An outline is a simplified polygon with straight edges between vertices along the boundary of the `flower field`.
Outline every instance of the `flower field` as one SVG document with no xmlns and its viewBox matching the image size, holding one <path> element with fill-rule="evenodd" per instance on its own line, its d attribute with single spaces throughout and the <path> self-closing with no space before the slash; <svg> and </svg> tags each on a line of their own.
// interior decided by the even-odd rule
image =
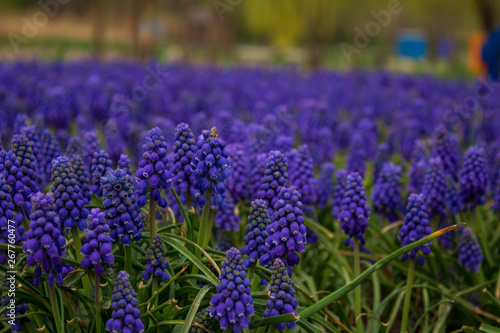
<svg viewBox="0 0 500 333">
<path fill-rule="evenodd" d="M 1 332 L 258 332 L 500 332 L 500 86 L 487 81 L 444 80 L 432 76 L 360 71 L 321 71 L 305 73 L 293 68 L 262 68 L 143 64 L 123 61 L 103 62 L 89 60 L 70 62 L 0 62 L 0 275 L 2 279 Z"/>
</svg>

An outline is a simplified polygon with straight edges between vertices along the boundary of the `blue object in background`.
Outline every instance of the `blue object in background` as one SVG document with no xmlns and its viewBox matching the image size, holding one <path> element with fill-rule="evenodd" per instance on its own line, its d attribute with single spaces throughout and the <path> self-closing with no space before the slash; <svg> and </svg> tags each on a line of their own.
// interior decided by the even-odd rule
<svg viewBox="0 0 500 333">
<path fill-rule="evenodd" d="M 396 51 L 398 56 L 404 58 L 415 60 L 419 60 L 427 58 L 428 49 L 428 45 L 426 37 L 422 34 L 417 32 L 407 32 L 399 34 L 396 40 Z"/>
<path fill-rule="evenodd" d="M 500 28 L 491 33 L 488 38 L 482 50 L 482 57 L 484 61 L 487 65 L 488 73 L 489 78 L 494 81 L 500 81 Z"/>
<path fill-rule="evenodd" d="M 439 59 L 450 59 L 453 53 L 453 42 L 451 38 L 446 37 L 442 37 L 438 39 L 436 50 L 436 54 Z"/>
</svg>

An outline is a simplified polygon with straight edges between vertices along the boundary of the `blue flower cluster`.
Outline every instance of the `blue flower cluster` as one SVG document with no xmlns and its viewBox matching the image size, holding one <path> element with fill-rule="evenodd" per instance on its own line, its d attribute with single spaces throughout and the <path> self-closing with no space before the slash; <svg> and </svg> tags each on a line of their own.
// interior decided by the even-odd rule
<svg viewBox="0 0 500 333">
<path fill-rule="evenodd" d="M 110 236 L 115 244 L 121 241 L 124 246 L 131 246 L 131 240 L 138 241 L 142 240 L 142 235 L 140 231 L 142 228 L 142 222 L 139 216 L 139 209 L 134 192 L 134 188 L 131 179 L 124 170 L 119 169 L 110 171 L 102 178 L 103 192 L 103 206 L 106 218 L 110 227 Z"/>
<path fill-rule="evenodd" d="M 267 232 L 267 227 L 270 223 L 270 219 L 265 201 L 261 199 L 255 199 L 251 204 L 250 211 L 248 215 L 248 222 L 245 230 L 246 234 L 243 239 L 246 245 L 241 248 L 241 254 L 248 256 L 249 258 L 245 260 L 244 264 L 248 268 L 254 263 L 263 255 L 266 253 L 265 245 L 265 241 L 268 235 Z"/>
<path fill-rule="evenodd" d="M 446 175 L 441 162 L 440 158 L 432 158 L 429 162 L 427 171 L 425 176 L 422 190 L 428 211 L 429 217 L 437 216 L 441 216 L 446 213 L 447 197 L 447 190 Z"/>
<path fill-rule="evenodd" d="M 13 153 L 16 157 L 20 165 L 19 170 L 21 171 L 23 178 L 23 182 L 31 191 L 32 194 L 38 192 L 38 185 L 37 187 L 38 177 L 37 166 L 34 153 L 33 154 L 32 146 L 27 137 L 23 134 L 19 135 L 14 135 L 11 142 L 11 149 Z"/>
<path fill-rule="evenodd" d="M 464 205 L 464 208 L 468 210 L 473 210 L 476 205 L 483 205 L 486 201 L 486 192 L 488 187 L 489 177 L 486 160 L 484 156 L 484 149 L 480 147 L 472 146 L 465 152 L 465 160 L 461 170 L 460 171 L 459 181 L 460 187 L 460 196 Z"/>
<path fill-rule="evenodd" d="M 208 307 L 204 309 L 196 314 L 193 320 L 193 322 L 188 332 L 191 333 L 213 333 L 212 326 L 213 322 L 213 318 L 210 316 L 210 312 L 212 308 L 213 307 L 209 306 Z"/>
<path fill-rule="evenodd" d="M 24 241 L 24 228 L 21 223 L 14 220 L 15 209 L 12 196 L 12 190 L 9 184 L 7 184 L 4 177 L 0 173 L 0 243 L 5 244 L 18 245 L 22 239 Z M 0 250 L 0 264 L 4 265 L 7 260 L 7 255 L 6 250 Z M 8 220 L 14 221 L 15 225 L 11 224 Z M 12 239 L 14 243 L 9 242 Z"/>
<path fill-rule="evenodd" d="M 288 186 L 288 165 L 286 156 L 279 151 L 270 151 L 267 158 L 267 163 L 265 168 L 264 175 L 261 181 L 260 189 L 257 197 L 265 200 L 268 208 L 268 212 L 271 217 L 274 211 L 273 209 L 278 200 L 278 196 L 282 188 Z"/>
<path fill-rule="evenodd" d="M 405 246 L 426 237 L 432 233 L 428 216 L 424 195 L 422 194 L 410 194 L 402 229 L 398 232 L 398 237 L 403 246 Z M 429 243 L 412 250 L 409 254 L 406 253 L 402 256 L 402 260 L 413 259 L 418 256 L 417 260 L 420 265 L 425 264 L 425 259 L 423 255 L 429 255 L 431 251 Z"/>
<path fill-rule="evenodd" d="M 457 251 L 460 264 L 464 266 L 468 270 L 478 272 L 483 259 L 481 248 L 477 240 L 469 226 L 458 231 L 459 235 L 457 246 Z"/>
<path fill-rule="evenodd" d="M 335 166 L 331 163 L 324 163 L 321 168 L 318 178 L 318 189 L 317 204 L 319 209 L 323 209 L 327 207 L 332 197 L 334 190 L 333 176 L 335 170 Z"/>
<path fill-rule="evenodd" d="M 28 267 L 37 266 L 34 271 L 33 284 L 37 285 L 41 282 L 42 267 L 46 276 L 48 285 L 53 286 L 55 279 L 59 285 L 63 285 L 63 278 L 69 270 L 63 266 L 60 258 L 65 256 L 66 248 L 66 241 L 61 232 L 60 219 L 56 211 L 55 200 L 51 193 L 44 194 L 39 192 L 31 197 L 32 211 L 30 215 L 30 230 L 26 231 L 27 240 L 23 245 L 23 251 L 28 254 L 26 260 Z"/>
<path fill-rule="evenodd" d="M 29 213 L 31 209 L 30 197 L 32 192 L 28 186 L 30 185 L 31 181 L 30 179 L 25 179 L 20 169 L 20 164 L 13 152 L 9 150 L 10 151 L 0 150 L 0 174 L 6 181 L 9 186 L 11 196 L 18 212 L 16 215 L 16 221 L 20 223 L 23 219 L 21 211 L 23 208 L 25 213 Z"/>
<path fill-rule="evenodd" d="M 285 265 L 281 259 L 277 258 L 274 262 L 272 268 L 272 272 L 270 281 L 268 298 L 266 305 L 266 309 L 264 312 L 264 318 L 293 313 L 297 318 L 298 316 L 297 309 L 298 303 L 295 297 L 294 281 L 291 278 Z M 286 330 L 284 328 L 292 329 L 296 329 L 296 321 L 290 321 L 288 322 L 279 323 L 274 326 L 280 331 Z"/>
<path fill-rule="evenodd" d="M 55 200 L 56 209 L 62 224 L 61 227 L 67 230 L 77 225 L 80 230 L 88 229 L 86 219 L 89 213 L 85 206 L 86 203 L 81 190 L 77 183 L 77 180 L 68 157 L 64 156 L 61 156 L 52 161 L 52 183 L 51 190 L 54 196 Z"/>
<path fill-rule="evenodd" d="M 353 238 L 359 242 L 361 247 L 365 245 L 365 239 L 364 234 L 369 225 L 368 221 L 370 214 L 370 208 L 367 203 L 367 199 L 361 176 L 358 172 L 347 175 L 346 184 L 344 194 L 341 205 L 341 209 L 337 218 L 341 223 L 341 227 L 349 238 L 345 239 L 345 246 L 349 246 L 354 241 L 350 238 Z"/>
<path fill-rule="evenodd" d="M 353 133 L 352 140 L 350 146 L 349 154 L 346 161 L 346 170 L 350 173 L 358 172 L 362 177 L 365 172 L 366 166 L 365 162 L 367 158 L 367 153 L 365 147 L 367 143 L 361 133 Z"/>
<path fill-rule="evenodd" d="M 153 238 L 150 245 L 146 251 L 146 258 L 147 264 L 144 271 L 142 275 L 142 280 L 148 281 L 152 276 L 156 277 L 161 281 L 165 281 L 169 279 L 169 274 L 165 271 L 168 266 L 168 262 L 165 256 L 165 251 L 162 243 L 161 236 L 157 234 Z"/>
<path fill-rule="evenodd" d="M 142 159 L 139 163 L 139 167 L 135 174 L 139 182 L 137 189 L 139 207 L 143 207 L 147 201 L 148 184 L 150 188 L 152 200 L 157 201 L 159 206 L 163 208 L 167 207 L 167 202 L 165 198 L 161 196 L 161 189 L 169 189 L 170 173 L 168 169 L 167 144 L 161 130 L 157 127 L 156 127 L 149 131 L 146 137 L 146 142 L 143 146 L 143 150 Z"/>
<path fill-rule="evenodd" d="M 216 288 L 217 292 L 210 300 L 211 307 L 210 316 L 215 318 L 219 322 L 221 330 L 227 330 L 231 324 L 233 333 L 241 333 L 243 328 L 248 328 L 250 323 L 249 319 L 254 316 L 255 312 L 253 306 L 254 302 L 250 294 L 250 281 L 246 276 L 247 274 L 243 265 L 243 260 L 237 248 L 232 248 L 227 251 L 226 256 L 221 266 L 221 275 L 219 276 L 220 282 Z"/>
<path fill-rule="evenodd" d="M 240 223 L 241 219 L 239 215 L 235 211 L 236 207 L 234 201 L 230 195 L 228 195 L 225 202 L 223 203 L 222 208 L 218 210 L 214 217 L 216 225 L 217 230 L 232 231 L 238 232 L 240 229 Z"/>
<path fill-rule="evenodd" d="M 57 157 L 62 155 L 62 153 L 56 138 L 55 138 L 50 130 L 44 129 L 41 135 L 41 154 L 42 158 L 39 162 L 40 177 L 42 178 L 42 184 L 45 185 L 50 182 L 51 175 L 52 161 Z"/>
<path fill-rule="evenodd" d="M 84 200 L 85 205 L 91 201 L 92 197 L 89 185 L 88 186 L 89 180 L 88 172 L 86 168 L 83 160 L 80 155 L 71 155 L 70 161 L 74 174 L 76 181 L 76 183 L 80 189 Z"/>
<path fill-rule="evenodd" d="M 69 139 L 65 155 L 69 157 L 71 157 L 74 155 L 78 155 L 82 156 L 83 154 L 83 145 L 81 140 L 77 137 L 73 137 Z"/>
<path fill-rule="evenodd" d="M 91 177 L 91 182 L 92 184 L 90 189 L 92 193 L 99 197 L 103 197 L 103 186 L 101 182 L 101 178 L 105 176 L 110 169 L 111 171 L 111 161 L 107 152 L 100 150 L 102 151 L 95 152 L 93 156 L 92 162 L 90 167 Z"/>
<path fill-rule="evenodd" d="M 425 143 L 421 140 L 417 140 L 414 145 L 414 149 L 411 153 L 410 162 L 410 171 L 409 169 L 410 178 L 407 189 L 408 193 L 418 193 L 422 192 L 424 182 L 428 166 L 427 157 L 427 153 L 425 147 Z"/>
<path fill-rule="evenodd" d="M 440 125 L 435 129 L 433 141 L 434 154 L 440 157 L 445 172 L 449 175 L 456 181 L 458 180 L 457 174 L 460 164 L 461 154 L 456 137 L 450 134 L 444 125 Z"/>
<path fill-rule="evenodd" d="M 117 169 L 121 169 L 125 171 L 128 175 L 132 177 L 132 171 L 130 165 L 130 160 L 128 156 L 129 155 L 121 154 L 119 159 L 117 162 Z"/>
<path fill-rule="evenodd" d="M 251 173 L 250 170 L 250 162 L 247 154 L 241 144 L 234 144 L 227 147 L 231 160 L 231 170 L 232 178 L 228 179 L 227 188 L 229 192 L 236 202 L 241 202 L 247 200 L 249 197 L 250 180 L 249 177 Z"/>
<path fill-rule="evenodd" d="M 402 195 L 401 174 L 402 170 L 401 166 L 396 166 L 391 162 L 384 164 L 373 188 L 371 199 L 373 203 L 373 210 L 377 213 L 388 218 L 390 222 L 396 221 L 399 217 L 399 214 L 403 208 L 403 204 L 401 196 Z"/>
<path fill-rule="evenodd" d="M 104 212 L 101 212 L 99 208 L 93 208 L 88 216 L 89 224 L 89 230 L 85 236 L 81 251 L 84 256 L 81 262 L 81 267 L 88 269 L 95 269 L 97 275 L 101 276 L 104 271 L 103 265 L 111 266 L 114 262 L 114 258 L 112 251 L 111 239 L 108 234 L 110 229 L 105 218 Z"/>
<path fill-rule="evenodd" d="M 20 134 L 25 135 L 30 143 L 31 145 L 34 156 L 37 163 L 37 166 L 39 169 L 42 158 L 41 151 L 41 142 L 40 137 L 39 137 L 37 128 L 34 126 L 26 126 L 28 127 L 23 127 L 20 132 Z"/>
<path fill-rule="evenodd" d="M 193 195 L 193 191 L 192 186 L 194 182 L 193 175 L 193 167 L 192 162 L 197 150 L 196 143 L 193 132 L 187 123 L 180 123 L 176 128 L 173 147 L 174 151 L 172 174 L 172 182 L 175 190 L 179 196 L 183 195 L 185 197 Z"/>
<path fill-rule="evenodd" d="M 447 205 L 449 212 L 453 214 L 457 214 L 463 211 L 463 204 L 457 188 L 454 182 L 450 177 L 447 181 Z"/>
<path fill-rule="evenodd" d="M 336 178 L 337 180 L 334 186 L 333 192 L 332 209 L 331 213 L 332 217 L 337 218 L 341 210 L 342 206 L 342 202 L 344 194 L 346 187 L 346 182 L 348 174 L 345 170 L 340 169 L 336 173 Z"/>
<path fill-rule="evenodd" d="M 201 197 L 211 188 L 212 193 L 211 200 L 211 207 L 214 209 L 222 209 L 225 198 L 225 181 L 231 178 L 229 155 L 225 149 L 226 145 L 225 141 L 218 138 L 217 130 L 214 126 L 210 132 L 205 129 L 196 145 L 198 149 L 195 155 L 194 161 L 192 162 L 195 167 L 194 175 L 195 181 L 195 188 L 200 191 Z"/>
<path fill-rule="evenodd" d="M 95 131 L 87 131 L 89 132 L 85 132 L 83 139 L 83 156 L 86 168 L 90 171 L 92 163 L 94 156 L 95 153 L 100 151 L 101 147 Z"/>
<path fill-rule="evenodd" d="M 289 182 L 290 186 L 294 186 L 301 194 L 303 204 L 307 206 L 313 205 L 317 201 L 318 184 L 314 176 L 313 169 L 314 165 L 308 149 L 308 145 L 301 145 L 298 149 L 296 158 L 294 159 L 293 168 L 290 166 L 289 177 Z"/>
<path fill-rule="evenodd" d="M 304 252 L 307 241 L 307 232 L 304 223 L 301 198 L 301 194 L 292 187 L 291 188 L 283 187 L 278 195 L 278 200 L 275 204 L 271 224 L 267 226 L 267 232 L 268 236 L 265 242 L 265 248 L 266 254 L 261 256 L 260 263 L 265 266 L 272 258 L 273 261 L 278 258 L 282 259 L 289 269 L 289 273 L 291 277 L 291 267 L 299 264 L 300 260 L 299 254 Z"/>
<path fill-rule="evenodd" d="M 124 271 L 120 271 L 117 276 L 113 292 L 111 307 L 112 310 L 111 317 L 106 323 L 105 327 L 107 331 L 115 333 L 115 332 L 132 333 L 143 333 L 145 328 L 140 318 L 141 314 L 138 308 L 137 294 L 134 290 L 129 280 L 129 274 Z"/>
</svg>

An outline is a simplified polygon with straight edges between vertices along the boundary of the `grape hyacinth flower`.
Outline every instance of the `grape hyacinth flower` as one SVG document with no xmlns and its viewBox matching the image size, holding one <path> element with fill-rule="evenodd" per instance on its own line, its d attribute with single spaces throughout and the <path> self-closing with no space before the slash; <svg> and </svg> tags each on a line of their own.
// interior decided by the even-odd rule
<svg viewBox="0 0 500 333">
<path fill-rule="evenodd" d="M 137 294 L 134 290 L 129 280 L 129 274 L 125 271 L 120 271 L 117 276 L 115 285 L 113 291 L 111 307 L 112 311 L 111 318 L 107 321 L 105 326 L 107 331 L 115 333 L 115 332 L 132 333 L 139 333 L 144 332 L 145 327 L 140 318 L 141 314 L 138 308 Z"/>
<path fill-rule="evenodd" d="M 128 156 L 124 154 L 121 154 L 119 159 L 117 163 L 117 169 L 121 169 L 125 171 L 128 175 L 132 177 L 132 171 L 130 167 L 130 160 Z"/>
<path fill-rule="evenodd" d="M 455 231 L 451 231 L 439 236 L 438 241 L 447 249 L 451 249 Z M 442 217 L 438 225 L 437 230 L 441 230 L 450 226 L 449 220 L 450 222 L 450 218 L 447 214 L 446 216 Z"/>
<path fill-rule="evenodd" d="M 23 182 L 31 191 L 32 194 L 38 192 L 37 181 L 38 183 L 38 174 L 36 161 L 33 153 L 32 146 L 28 139 L 25 135 L 21 134 L 22 135 L 15 135 L 12 139 L 11 145 L 11 149 L 13 153 L 16 157 L 20 164 L 20 170 L 23 176 Z"/>
<path fill-rule="evenodd" d="M 233 199 L 228 195 L 221 209 L 219 209 L 215 215 L 215 221 L 217 230 L 231 231 L 238 232 L 240 229 L 240 224 L 239 226 L 241 220 L 239 215 L 237 215 L 235 211 L 236 207 Z"/>
<path fill-rule="evenodd" d="M 432 158 L 429 162 L 427 171 L 425 175 L 422 193 L 426 202 L 426 206 L 430 217 L 437 216 L 443 216 L 446 212 L 446 206 L 447 192 L 446 175 L 443 168 L 441 160 L 438 158 Z"/>
<path fill-rule="evenodd" d="M 51 190 L 55 199 L 56 210 L 61 220 L 61 227 L 67 230 L 77 225 L 81 231 L 87 229 L 87 223 L 85 220 L 89 213 L 85 207 L 85 201 L 80 188 L 77 183 L 77 180 L 68 157 L 64 156 L 60 156 L 52 162 L 52 183 Z"/>
<path fill-rule="evenodd" d="M 27 313 L 29 309 L 29 305 L 25 303 L 23 304 L 19 304 L 21 300 L 17 299 L 16 299 L 15 306 L 14 310 L 14 314 L 13 318 L 17 318 L 15 319 L 6 321 L 9 323 L 12 322 L 11 326 L 10 328 L 12 333 L 20 333 L 22 332 L 22 328 L 21 323 L 24 322 L 29 322 L 28 318 L 26 317 L 18 318 L 21 316 L 27 314 Z M 10 318 L 11 312 L 7 310 L 4 314 L 4 318 Z M 4 306 L 4 307 L 9 305 L 9 303 L 4 304 L 4 302 L 2 302 L 2 306 Z M 9 300 L 6 297 L 7 301 Z"/>
<path fill-rule="evenodd" d="M 422 192 L 425 177 L 428 166 L 427 159 L 427 153 L 425 149 L 425 143 L 420 140 L 416 140 L 414 148 L 411 154 L 410 163 L 410 171 L 409 169 L 410 179 L 408 185 L 408 193 L 418 193 Z"/>
<path fill-rule="evenodd" d="M 385 143 L 381 143 L 377 148 L 377 152 L 374 159 L 374 176 L 373 176 L 375 180 L 379 178 L 379 174 L 382 170 L 383 166 L 388 162 L 389 162 L 390 154 L 390 149 L 389 144 Z"/>
<path fill-rule="evenodd" d="M 97 276 L 101 276 L 104 271 L 104 265 L 109 266 L 114 264 L 114 258 L 112 251 L 111 239 L 108 234 L 110 229 L 105 218 L 104 212 L 101 212 L 99 208 L 93 208 L 88 216 L 89 224 L 89 230 L 85 236 L 83 245 L 81 249 L 81 252 L 84 256 L 81 262 L 81 267 L 88 269 L 95 269 Z"/>
<path fill-rule="evenodd" d="M 18 245 L 24 238 L 24 227 L 19 223 L 14 220 L 15 208 L 13 201 L 11 186 L 6 181 L 3 175 L 0 174 L 0 243 L 5 244 Z M 0 264 L 4 265 L 7 261 L 7 254 L 6 250 L 0 250 Z M 10 223 L 9 220 L 16 222 L 15 224 Z"/>
<path fill-rule="evenodd" d="M 472 146 L 465 152 L 465 160 L 461 170 L 460 171 L 459 181 L 460 187 L 460 196 L 466 210 L 473 210 L 475 206 L 484 204 L 486 201 L 485 195 L 488 187 L 489 177 L 487 170 L 487 164 L 484 155 L 484 149 L 476 146 Z"/>
<path fill-rule="evenodd" d="M 321 166 L 321 170 L 318 176 L 317 182 L 318 186 L 317 193 L 318 193 L 317 200 L 317 205 L 320 210 L 326 208 L 332 198 L 334 192 L 334 188 L 333 175 L 335 170 L 335 166 L 331 163 L 327 162 Z"/>
<path fill-rule="evenodd" d="M 457 188 L 455 185 L 454 181 L 452 181 L 450 177 L 447 180 L 447 206 L 450 212 L 455 215 L 463 211 L 463 204 Z"/>
<path fill-rule="evenodd" d="M 366 143 L 364 137 L 360 133 L 355 133 L 352 138 L 352 141 L 350 147 L 349 154 L 346 161 L 346 170 L 350 173 L 358 172 L 362 177 L 365 172 L 366 167 L 365 162 L 367 158 L 367 153 L 365 149 L 365 145 Z"/>
<path fill-rule="evenodd" d="M 457 245 L 457 250 L 460 264 L 470 271 L 478 272 L 483 259 L 481 248 L 477 240 L 470 227 L 466 227 L 461 230 L 457 233 L 460 233 Z"/>
<path fill-rule="evenodd" d="M 85 206 L 91 201 L 92 197 L 89 185 L 88 186 L 89 180 L 88 173 L 85 167 L 83 159 L 80 155 L 73 155 L 70 159 L 71 166 L 72 166 L 77 185 L 78 185 L 81 191 Z"/>
<path fill-rule="evenodd" d="M 296 329 L 296 321 L 298 317 L 297 309 L 298 303 L 295 297 L 294 281 L 291 278 L 285 265 L 281 259 L 277 258 L 274 262 L 272 268 L 272 272 L 270 281 L 268 298 L 266 305 L 266 309 L 264 313 L 265 318 L 277 316 L 284 314 L 294 313 L 296 320 L 282 323 L 275 324 L 276 329 L 282 332 L 285 328 L 292 329 Z"/>
<path fill-rule="evenodd" d="M 15 118 L 13 125 L 12 135 L 20 134 L 23 127 L 29 126 L 28 125 L 28 118 L 26 114 L 24 113 L 18 113 Z"/>
<path fill-rule="evenodd" d="M 346 182 L 348 174 L 345 170 L 340 169 L 336 173 L 337 182 L 334 186 L 333 192 L 332 209 L 331 213 L 332 217 L 337 219 L 342 207 L 342 202 L 344 194 L 346 187 Z"/>
<path fill-rule="evenodd" d="M 190 201 L 187 208 L 189 209 L 192 204 L 193 186 L 194 179 L 193 178 L 193 168 L 192 161 L 197 151 L 196 142 L 192 131 L 188 124 L 184 123 L 180 123 L 176 128 L 173 147 L 174 148 L 173 167 L 171 171 L 172 177 L 172 184 L 175 190 L 180 197 L 182 196 Z"/>
<path fill-rule="evenodd" d="M 59 156 L 63 155 L 62 154 L 58 141 L 48 129 L 43 129 L 41 136 L 41 156 L 42 156 L 39 167 L 40 172 L 40 176 L 42 179 L 42 184 L 45 185 L 50 182 L 51 175 L 52 161 Z"/>
<path fill-rule="evenodd" d="M 267 227 L 270 223 L 270 219 L 265 201 L 261 199 L 257 199 L 251 202 L 250 211 L 248 215 L 248 222 L 246 226 L 246 234 L 243 239 L 246 245 L 241 248 L 241 254 L 248 256 L 249 258 L 244 261 L 245 267 L 249 268 L 254 263 L 263 255 L 266 253 L 265 245 L 265 241 L 268 235 L 267 232 Z"/>
<path fill-rule="evenodd" d="M 69 139 L 68 144 L 65 155 L 69 157 L 71 157 L 74 155 L 78 155 L 82 156 L 83 154 L 83 146 L 81 140 L 77 137 L 73 137 Z"/>
<path fill-rule="evenodd" d="M 213 322 L 213 318 L 210 316 L 210 312 L 212 308 L 213 307 L 209 306 L 208 307 L 204 309 L 196 314 L 193 320 L 193 322 L 188 332 L 189 333 L 213 333 L 212 326 Z"/>
<path fill-rule="evenodd" d="M 243 260 L 239 251 L 235 247 L 227 251 L 221 267 L 221 275 L 219 276 L 220 282 L 217 287 L 217 293 L 211 298 L 210 303 L 212 307 L 209 315 L 219 321 L 221 330 L 227 330 L 232 324 L 232 331 L 236 333 L 241 333 L 243 328 L 248 328 L 250 323 L 249 319 L 254 316 L 255 312 L 253 306 L 254 302 L 250 294 L 250 281 L 246 276 L 247 274 L 243 265 Z"/>
<path fill-rule="evenodd" d="M 267 157 L 265 153 L 260 153 L 255 155 L 250 155 L 249 162 L 250 167 L 249 176 L 250 183 L 249 188 L 249 199 L 253 199 L 258 198 L 259 193 L 262 180 L 265 174 L 266 165 L 267 161 Z"/>
<path fill-rule="evenodd" d="M 226 150 L 226 143 L 218 137 L 216 126 L 209 131 L 204 129 L 197 144 L 197 150 L 193 163 L 194 169 L 195 188 L 200 191 L 202 197 L 207 191 L 211 191 L 211 209 L 221 209 L 226 196 L 225 193 L 226 189 L 225 185 L 225 181 L 231 178 L 229 155 Z"/>
<path fill-rule="evenodd" d="M 368 221 L 370 214 L 370 208 L 367 203 L 367 199 L 361 176 L 358 172 L 347 175 L 346 184 L 344 194 L 341 205 L 341 209 L 337 218 L 341 223 L 341 227 L 348 237 L 345 241 L 345 246 L 349 246 L 353 242 L 352 238 L 358 241 L 360 246 L 364 246 L 365 242 L 364 234 L 369 225 Z"/>
<path fill-rule="evenodd" d="M 28 126 L 22 128 L 20 134 L 22 134 L 26 136 L 32 147 L 32 150 L 35 157 L 35 161 L 37 162 L 37 166 L 40 166 L 42 160 L 41 149 L 41 143 L 40 139 L 38 135 L 38 132 L 35 126 Z"/>
<path fill-rule="evenodd" d="M 250 162 L 248 158 L 247 154 L 241 144 L 236 144 L 232 145 L 228 145 L 227 149 L 231 159 L 231 171 L 232 177 L 228 180 L 227 187 L 229 192 L 236 202 L 241 202 L 247 200 L 249 197 L 249 190 L 250 184 L 249 175 L 251 174 L 250 169 Z"/>
<path fill-rule="evenodd" d="M 445 172 L 449 175 L 456 181 L 458 180 L 457 174 L 459 167 L 461 155 L 460 149 L 456 137 L 450 134 L 444 125 L 440 125 L 435 129 L 433 141 L 434 154 L 440 157 Z"/>
<path fill-rule="evenodd" d="M 95 152 L 92 161 L 90 169 L 91 175 L 91 182 L 92 184 L 90 189 L 92 193 L 98 197 L 103 197 L 103 185 L 100 179 L 105 176 L 110 169 L 111 171 L 111 161 L 106 151 L 100 150 L 102 151 Z"/>
<path fill-rule="evenodd" d="M 279 151 L 270 151 L 267 158 L 267 162 L 263 177 L 261 181 L 260 189 L 258 194 L 258 198 L 265 200 L 268 208 L 268 212 L 271 217 L 274 211 L 273 209 L 278 200 L 278 196 L 281 191 L 281 189 L 288 186 L 288 168 L 287 157 Z"/>
<path fill-rule="evenodd" d="M 170 278 L 168 273 L 165 271 L 168 266 L 168 262 L 165 256 L 165 252 L 160 235 L 155 235 L 152 240 L 150 245 L 146 251 L 146 258 L 147 264 L 141 278 L 145 281 L 148 281 L 152 276 L 157 277 L 161 281 L 166 281 Z"/>
<path fill-rule="evenodd" d="M 313 166 L 313 162 L 309 152 L 307 145 L 301 145 L 298 149 L 296 158 L 294 162 L 294 168 L 290 168 L 289 177 L 289 184 L 297 189 L 302 195 L 302 203 L 307 206 L 313 205 L 317 199 L 318 184 L 314 177 Z"/>
<path fill-rule="evenodd" d="M 268 236 L 265 242 L 265 249 L 266 253 L 260 258 L 260 263 L 265 266 L 272 258 L 273 262 L 277 258 L 281 258 L 289 269 L 289 275 L 292 276 L 291 268 L 299 263 L 300 259 L 299 255 L 305 251 L 305 245 L 307 242 L 307 230 L 304 221 L 302 209 L 301 194 L 293 187 L 289 188 L 283 187 L 278 195 L 277 201 L 274 207 L 274 212 L 272 217 L 271 224 L 267 226 L 267 232 Z"/>
<path fill-rule="evenodd" d="M 60 219 L 56 211 L 55 200 L 52 194 L 39 192 L 31 197 L 32 211 L 30 215 L 30 230 L 26 231 L 27 240 L 23 245 L 23 251 L 28 254 L 26 262 L 29 267 L 36 266 L 33 279 L 33 285 L 38 285 L 41 280 L 42 268 L 46 275 L 47 283 L 52 287 L 57 280 L 58 285 L 62 285 L 64 276 L 67 271 L 63 266 L 60 258 L 65 256 L 66 248 L 66 241 L 61 232 Z"/>
<path fill-rule="evenodd" d="M 416 194 L 412 193 L 409 197 L 405 218 L 404 216 L 403 226 L 398 234 L 398 238 L 402 244 L 403 247 L 428 236 L 432 233 L 428 216 L 424 195 L 422 194 Z M 417 262 L 423 266 L 425 262 L 424 255 L 429 255 L 431 251 L 429 243 L 412 250 L 409 254 L 407 253 L 403 254 L 402 258 L 403 262 L 409 258 L 414 260 L 417 256 Z"/>
<path fill-rule="evenodd" d="M 167 202 L 165 198 L 161 196 L 161 190 L 164 189 L 168 190 L 170 180 L 170 173 L 168 169 L 167 144 L 161 130 L 157 127 L 149 131 L 146 137 L 146 142 L 143 146 L 144 151 L 142 155 L 142 159 L 139 163 L 139 167 L 136 173 L 136 177 L 138 180 L 137 193 L 139 197 L 138 202 L 139 207 L 143 207 L 147 201 L 147 196 L 148 184 L 151 191 L 151 200 L 158 202 L 159 207 L 166 208 L 167 206 Z"/>
<path fill-rule="evenodd" d="M 138 241 L 142 240 L 142 235 L 140 231 L 142 228 L 142 222 L 139 216 L 139 210 L 134 192 L 134 188 L 131 179 L 124 170 L 118 169 L 116 170 L 111 170 L 102 178 L 103 192 L 103 206 L 106 218 L 110 227 L 110 236 L 114 244 L 121 242 L 125 246 L 131 246 L 131 240 Z"/>
<path fill-rule="evenodd" d="M 398 219 L 403 206 L 401 195 L 402 194 L 401 175 L 402 170 L 401 166 L 396 166 L 391 162 L 384 164 L 374 186 L 371 198 L 374 211 L 379 214 L 388 218 L 391 223 Z"/>
<path fill-rule="evenodd" d="M 83 156 L 86 167 L 89 171 L 91 167 L 94 156 L 95 153 L 100 151 L 101 147 L 95 131 L 89 131 L 84 134 L 83 141 Z"/>
</svg>

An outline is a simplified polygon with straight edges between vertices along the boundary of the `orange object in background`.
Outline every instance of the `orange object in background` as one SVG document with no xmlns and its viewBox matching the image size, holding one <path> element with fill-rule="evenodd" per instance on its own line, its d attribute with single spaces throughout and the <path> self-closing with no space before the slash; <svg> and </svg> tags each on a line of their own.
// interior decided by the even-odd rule
<svg viewBox="0 0 500 333">
<path fill-rule="evenodd" d="M 482 52 L 482 48 L 486 40 L 486 33 L 482 32 L 475 32 L 470 35 L 468 43 L 468 59 L 467 61 L 469 70 L 475 75 L 480 75 L 484 77 L 486 76 L 487 70 L 486 66 L 482 59 L 481 52 Z"/>
</svg>

